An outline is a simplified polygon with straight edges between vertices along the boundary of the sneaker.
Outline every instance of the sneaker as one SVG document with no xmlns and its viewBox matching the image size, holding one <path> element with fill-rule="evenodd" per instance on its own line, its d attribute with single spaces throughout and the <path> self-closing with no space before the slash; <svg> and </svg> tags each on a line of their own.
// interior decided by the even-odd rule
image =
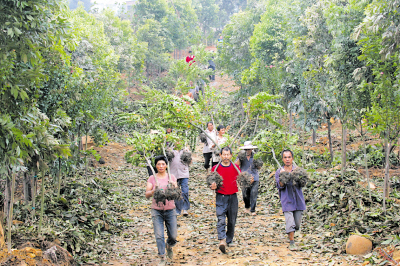
<svg viewBox="0 0 400 266">
<path fill-rule="evenodd" d="M 294 251 L 298 250 L 297 249 L 297 247 L 294 243 L 290 243 L 289 248 L 289 250 Z"/>
<path fill-rule="evenodd" d="M 167 244 L 166 245 L 167 254 L 168 258 L 173 259 L 173 252 L 172 247 Z"/>
<path fill-rule="evenodd" d="M 225 240 L 223 241 L 221 241 L 219 245 L 219 248 L 222 253 L 226 254 L 226 245 Z"/>
<path fill-rule="evenodd" d="M 183 210 L 182 214 L 183 212 L 183 216 L 187 217 L 188 215 L 188 214 L 187 210 Z"/>
</svg>

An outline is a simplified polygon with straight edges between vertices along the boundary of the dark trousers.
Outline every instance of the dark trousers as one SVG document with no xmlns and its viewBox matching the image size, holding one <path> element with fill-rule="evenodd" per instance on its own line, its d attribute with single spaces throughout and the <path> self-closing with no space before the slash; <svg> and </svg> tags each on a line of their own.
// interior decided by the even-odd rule
<svg viewBox="0 0 400 266">
<path fill-rule="evenodd" d="M 238 210 L 238 203 L 237 194 L 227 195 L 216 193 L 216 213 L 218 221 L 217 224 L 218 238 L 219 240 L 226 239 L 226 243 L 231 243 L 233 239 Z M 227 221 L 227 227 L 226 224 L 226 219 Z"/>
<path fill-rule="evenodd" d="M 215 73 L 214 75 L 215 71 L 215 67 L 209 66 L 208 69 L 212 69 L 213 71 L 213 75 L 210 75 L 209 78 L 212 82 L 213 81 L 215 80 Z"/>
<path fill-rule="evenodd" d="M 210 161 L 212 158 L 212 153 L 210 152 L 208 153 L 203 153 L 203 155 L 205 159 L 204 168 L 206 169 L 210 168 Z"/>
<path fill-rule="evenodd" d="M 258 193 L 259 181 L 254 181 L 250 186 L 244 190 L 242 190 L 243 200 L 245 204 L 245 208 L 250 208 L 251 213 L 252 212 L 255 212 L 255 209 L 257 201 Z"/>
<path fill-rule="evenodd" d="M 212 164 L 212 168 L 213 167 L 219 163 L 220 162 L 214 162 L 213 160 Z"/>
</svg>

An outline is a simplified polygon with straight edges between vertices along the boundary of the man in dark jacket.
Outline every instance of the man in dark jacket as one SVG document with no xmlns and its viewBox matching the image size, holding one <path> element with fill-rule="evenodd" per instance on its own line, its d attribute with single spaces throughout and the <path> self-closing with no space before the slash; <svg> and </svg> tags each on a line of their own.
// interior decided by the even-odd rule
<svg viewBox="0 0 400 266">
<path fill-rule="evenodd" d="M 293 164 L 293 152 L 290 150 L 284 150 L 282 153 L 282 159 L 284 163 L 284 167 L 277 170 L 275 174 L 276 184 L 279 191 L 279 195 L 283 212 L 285 216 L 286 226 L 286 232 L 288 235 L 290 241 L 289 250 L 296 250 L 296 246 L 294 240 L 294 233 L 300 229 L 300 227 L 303 211 L 306 210 L 306 206 L 301 186 L 294 186 L 291 181 L 284 185 L 280 180 L 280 173 L 284 171 L 288 172 L 292 172 L 295 167 Z"/>
</svg>

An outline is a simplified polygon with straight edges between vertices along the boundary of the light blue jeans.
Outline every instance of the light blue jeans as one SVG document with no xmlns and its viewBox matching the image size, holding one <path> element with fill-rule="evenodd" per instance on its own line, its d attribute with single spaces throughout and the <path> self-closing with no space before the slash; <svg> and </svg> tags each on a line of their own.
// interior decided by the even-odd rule
<svg viewBox="0 0 400 266">
<path fill-rule="evenodd" d="M 177 234 L 177 215 L 175 209 L 163 211 L 164 210 L 159 210 L 151 209 L 151 213 L 156 241 L 159 256 L 165 256 L 165 248 L 166 248 L 164 236 L 164 222 L 167 229 L 167 235 L 168 237 L 166 243 L 171 247 L 175 245 L 177 241 L 176 242 Z"/>
<path fill-rule="evenodd" d="M 178 184 L 181 188 L 182 192 L 182 200 L 176 201 L 175 200 L 176 211 L 178 215 L 180 214 L 182 210 L 189 210 L 190 206 L 189 197 L 189 191 L 188 182 L 189 178 L 183 178 L 177 180 Z"/>
</svg>

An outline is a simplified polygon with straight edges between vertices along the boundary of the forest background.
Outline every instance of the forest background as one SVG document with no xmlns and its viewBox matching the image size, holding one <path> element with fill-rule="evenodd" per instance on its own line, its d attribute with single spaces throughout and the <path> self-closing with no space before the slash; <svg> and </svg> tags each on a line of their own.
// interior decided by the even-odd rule
<svg viewBox="0 0 400 266">
<path fill-rule="evenodd" d="M 297 163 L 315 173 L 320 169 L 330 169 L 339 166 L 341 179 L 345 179 L 347 168 L 366 168 L 362 180 L 368 183 L 367 199 L 380 205 L 371 215 L 379 223 L 389 223 L 398 228 L 398 214 L 393 214 L 399 198 L 397 193 L 398 175 L 390 175 L 390 169 L 399 166 L 398 142 L 400 129 L 399 56 L 400 1 L 366 0 L 309 0 L 305 1 L 263 0 L 254 1 L 200 0 L 138 0 L 130 9 L 91 9 L 86 2 L 70 8 L 77 3 L 55 0 L 5 0 L 0 2 L 0 78 L 1 97 L 0 124 L 0 170 L 5 227 L 8 252 L 30 239 L 52 242 L 62 237 L 62 247 L 78 261 L 95 262 L 106 259 L 103 243 L 130 221 L 112 216 L 120 207 L 97 199 L 110 196 L 114 201 L 130 198 L 127 194 L 116 194 L 110 182 L 89 176 L 94 159 L 101 160 L 96 150 L 87 146 L 89 136 L 98 147 L 113 141 L 126 142 L 134 147 L 127 154 L 126 159 L 136 165 L 144 165 L 135 154 L 151 148 L 155 140 L 148 138 L 148 130 L 169 127 L 177 129 L 175 137 L 194 147 L 200 130 L 208 120 L 229 125 L 235 148 L 249 138 L 260 147 L 267 173 L 278 167 L 273 152 L 288 146 L 294 150 Z M 216 63 L 219 76 L 228 75 L 239 89 L 227 94 L 210 85 L 208 64 L 211 59 Z M 192 79 L 203 91 L 198 104 L 183 104 Z M 383 168 L 384 176 L 375 181 L 380 189 L 370 192 L 369 167 Z M 317 129 L 327 127 L 326 146 L 320 149 L 313 149 L 317 144 Z M 341 138 L 332 139 L 332 121 L 340 120 Z M 189 66 L 184 59 L 190 49 L 195 56 L 196 64 Z M 217 43 L 215 53 L 205 48 Z M 358 144 L 350 150 L 345 149 L 349 142 Z M 137 148 L 139 143 L 148 143 L 147 148 Z M 388 243 L 398 242 L 399 238 L 393 237 Z M 395 235 L 395 230 L 382 232 Z"/>
</svg>

